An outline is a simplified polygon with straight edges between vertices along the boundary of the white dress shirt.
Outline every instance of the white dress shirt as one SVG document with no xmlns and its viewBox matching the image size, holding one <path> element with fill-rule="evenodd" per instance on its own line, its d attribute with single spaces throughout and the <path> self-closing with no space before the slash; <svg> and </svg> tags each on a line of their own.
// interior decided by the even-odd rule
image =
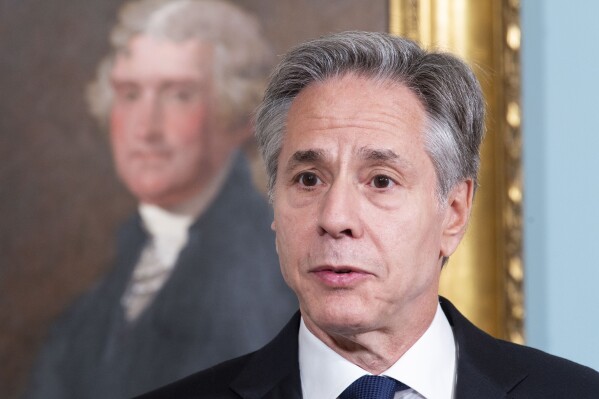
<svg viewBox="0 0 599 399">
<path fill-rule="evenodd" d="M 454 337 L 450 326 L 439 304 L 433 321 L 427 330 L 401 358 L 381 375 L 389 376 L 407 385 L 412 389 L 397 392 L 394 399 L 451 399 L 453 394 L 456 362 Z M 335 399 L 352 383 L 360 377 L 371 374 L 342 357 L 321 341 L 308 330 L 302 318 L 299 331 L 299 362 L 303 399 Z"/>
</svg>

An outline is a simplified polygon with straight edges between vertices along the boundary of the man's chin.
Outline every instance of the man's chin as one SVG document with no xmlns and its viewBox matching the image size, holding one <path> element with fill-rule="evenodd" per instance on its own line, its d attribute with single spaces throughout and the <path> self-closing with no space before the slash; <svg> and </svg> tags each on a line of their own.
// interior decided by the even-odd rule
<svg viewBox="0 0 599 399">
<path fill-rule="evenodd" d="M 171 207 L 176 205 L 183 200 L 183 199 L 167 187 L 163 187 L 162 185 L 154 184 L 147 185 L 138 185 L 134 187 L 129 187 L 130 190 L 135 197 L 141 202 L 165 208 Z"/>
<path fill-rule="evenodd" d="M 326 306 L 318 307 L 314 309 L 308 309 L 305 313 L 302 311 L 308 327 L 310 328 L 309 322 L 313 324 L 311 329 L 315 328 L 321 330 L 329 335 L 354 335 L 370 331 L 375 323 L 373 319 L 373 310 L 361 304 L 357 304 L 346 301 L 336 303 L 333 301 L 329 301 Z"/>
</svg>

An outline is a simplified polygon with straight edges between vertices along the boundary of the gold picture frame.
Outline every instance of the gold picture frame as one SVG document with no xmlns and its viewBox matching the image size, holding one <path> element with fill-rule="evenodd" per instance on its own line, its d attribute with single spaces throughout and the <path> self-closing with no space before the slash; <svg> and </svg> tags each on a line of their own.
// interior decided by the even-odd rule
<svg viewBox="0 0 599 399">
<path fill-rule="evenodd" d="M 522 194 L 520 90 L 520 47 L 519 0 L 389 0 L 390 32 L 413 39 L 425 47 L 449 51 L 465 59 L 474 69 L 482 85 L 487 104 L 487 131 L 482 150 L 481 185 L 477 193 L 469 229 L 463 242 L 444 270 L 441 283 L 441 293 L 449 298 L 476 324 L 494 336 L 520 343 L 524 342 L 523 266 L 522 257 Z"/>
</svg>

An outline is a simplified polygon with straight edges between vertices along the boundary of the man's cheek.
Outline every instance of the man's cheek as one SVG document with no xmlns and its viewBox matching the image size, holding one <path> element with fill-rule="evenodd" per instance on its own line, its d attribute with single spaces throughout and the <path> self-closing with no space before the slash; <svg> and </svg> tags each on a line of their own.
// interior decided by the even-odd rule
<svg viewBox="0 0 599 399">
<path fill-rule="evenodd" d="M 109 119 L 111 135 L 115 136 L 120 134 L 126 126 L 127 117 L 127 113 L 123 111 L 120 107 L 114 106 L 111 111 Z"/>
<path fill-rule="evenodd" d="M 193 111 L 179 114 L 171 114 L 166 120 L 164 126 L 167 129 L 171 132 L 170 136 L 180 142 L 185 143 L 192 143 L 199 140 L 203 135 L 205 128 L 206 130 L 204 113 L 200 111 Z"/>
</svg>

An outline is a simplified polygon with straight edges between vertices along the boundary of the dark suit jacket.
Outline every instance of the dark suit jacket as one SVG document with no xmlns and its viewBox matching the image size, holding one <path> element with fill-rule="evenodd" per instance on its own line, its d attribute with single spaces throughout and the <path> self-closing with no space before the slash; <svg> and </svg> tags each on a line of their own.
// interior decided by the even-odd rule
<svg viewBox="0 0 599 399">
<path fill-rule="evenodd" d="M 556 398 L 599 399 L 599 373 L 591 369 L 537 350 L 495 339 L 477 328 L 461 315 L 450 302 L 442 298 L 441 305 L 452 327 L 457 346 L 457 381 L 455 399 L 483 399 L 506 398 L 539 399 Z M 300 317 L 298 312 L 273 341 L 258 351 L 202 371 L 156 391 L 143 395 L 138 399 L 189 399 L 193 398 L 214 399 L 298 399 L 302 398 L 298 359 L 298 332 Z"/>
<path fill-rule="evenodd" d="M 297 300 L 282 280 L 274 245 L 274 235 L 270 228 L 272 217 L 268 204 L 253 188 L 246 162 L 242 157 L 238 157 L 226 182 L 214 202 L 190 228 L 189 242 L 180 254 L 172 274 L 148 309 L 131 326 L 125 322 L 120 301 L 146 240 L 139 216 L 135 215 L 120 231 L 116 265 L 103 281 L 74 305 L 55 326 L 35 369 L 26 397 L 50 399 L 126 398 L 162 386 L 198 370 L 257 349 L 272 339 L 288 319 L 289 314 L 297 309 Z"/>
</svg>

